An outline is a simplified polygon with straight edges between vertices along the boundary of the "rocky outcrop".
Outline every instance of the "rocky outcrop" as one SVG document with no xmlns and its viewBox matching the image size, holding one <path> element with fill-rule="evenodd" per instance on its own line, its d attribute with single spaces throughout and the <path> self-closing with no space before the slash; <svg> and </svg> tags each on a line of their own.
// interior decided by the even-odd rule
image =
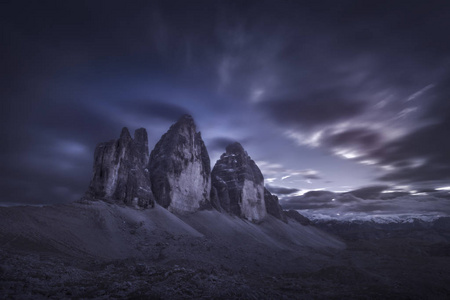
<svg viewBox="0 0 450 300">
<path fill-rule="evenodd" d="M 167 133 L 164 134 L 151 153 L 148 168 L 150 171 L 150 178 L 154 194 L 157 202 L 162 206 L 176 212 L 192 212 L 210 206 L 211 176 L 210 161 L 208 153 L 201 136 L 200 132 L 196 132 L 196 127 L 192 117 L 188 115 L 184 115 L 178 122 L 171 126 Z"/>
<path fill-rule="evenodd" d="M 220 201 L 216 187 L 212 186 L 211 187 L 210 200 L 211 206 L 215 209 L 220 212 L 223 212 L 223 210 L 220 204 Z"/>
<path fill-rule="evenodd" d="M 287 222 L 286 217 L 279 203 L 279 200 L 277 196 L 273 195 L 265 188 L 264 189 L 264 199 L 267 212 L 269 214 L 283 221 L 283 222 Z"/>
<path fill-rule="evenodd" d="M 266 208 L 264 198 L 264 179 L 262 173 L 254 162 L 240 144 L 236 142 L 228 146 L 225 153 L 219 159 L 213 169 L 211 175 L 213 188 L 215 188 L 221 209 L 232 214 L 236 215 L 251 221 L 258 221 L 265 217 L 266 213 Z"/>
<path fill-rule="evenodd" d="M 287 210 L 289 211 L 284 211 L 284 212 L 287 217 L 292 219 L 296 221 L 301 224 L 306 226 L 311 224 L 311 221 L 307 218 L 302 215 L 295 210 Z"/>
<path fill-rule="evenodd" d="M 136 130 L 133 139 L 130 134 L 127 128 L 123 128 L 119 139 L 101 143 L 97 146 L 94 155 L 93 176 L 88 190 L 84 198 L 95 200 L 103 200 L 124 203 L 132 206 L 145 207 L 154 205 L 154 197 L 151 188 L 147 166 L 149 157 L 148 150 L 148 139 L 146 130 L 142 128 Z"/>
</svg>

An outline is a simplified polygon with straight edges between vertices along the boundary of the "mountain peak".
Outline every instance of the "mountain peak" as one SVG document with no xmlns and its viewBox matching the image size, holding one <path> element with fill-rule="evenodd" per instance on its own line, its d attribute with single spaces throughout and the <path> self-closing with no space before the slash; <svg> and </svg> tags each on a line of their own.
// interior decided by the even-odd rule
<svg viewBox="0 0 450 300">
<path fill-rule="evenodd" d="M 192 116 L 189 114 L 184 114 L 179 118 L 178 122 L 183 121 L 192 121 L 192 122 L 194 121 Z"/>
<path fill-rule="evenodd" d="M 210 199 L 211 180 L 210 173 L 211 173 L 209 156 L 200 134 L 196 131 L 196 127 L 193 118 L 189 115 L 183 115 L 160 139 L 151 153 L 148 169 L 150 169 L 153 191 L 159 204 L 164 207 L 172 211 L 183 212 L 190 212 L 195 211 L 209 205 Z"/>
<path fill-rule="evenodd" d="M 264 198 L 264 179 L 260 170 L 252 159 L 248 155 L 240 143 L 236 142 L 227 146 L 225 152 L 216 163 L 211 174 L 212 180 L 212 184 L 214 189 L 213 194 L 217 194 L 218 204 L 223 210 L 251 221 L 260 221 L 267 214 Z"/>
<path fill-rule="evenodd" d="M 238 142 L 234 142 L 230 144 L 226 147 L 226 153 L 229 154 L 247 154 L 247 153 L 244 149 L 242 145 Z"/>
<path fill-rule="evenodd" d="M 140 143 L 148 143 L 148 137 L 147 132 L 145 128 L 140 128 L 135 130 L 134 137 L 135 142 Z"/>
<path fill-rule="evenodd" d="M 88 190 L 85 196 L 86 198 L 96 200 L 104 200 L 122 203 L 132 206 L 146 207 L 154 204 L 154 199 L 147 173 L 145 167 L 148 162 L 148 141 L 146 129 L 141 128 L 135 131 L 135 139 L 133 140 L 127 128 L 123 127 L 119 139 L 104 143 L 100 143 L 96 148 L 94 157 L 93 176 Z"/>
<path fill-rule="evenodd" d="M 132 139 L 129 131 L 127 127 L 123 127 L 121 131 L 120 138 L 120 140 L 130 140 Z"/>
<path fill-rule="evenodd" d="M 183 114 L 174 125 L 175 126 L 185 126 L 190 127 L 195 129 L 196 127 L 195 121 L 194 120 L 192 116 L 188 114 Z"/>
</svg>

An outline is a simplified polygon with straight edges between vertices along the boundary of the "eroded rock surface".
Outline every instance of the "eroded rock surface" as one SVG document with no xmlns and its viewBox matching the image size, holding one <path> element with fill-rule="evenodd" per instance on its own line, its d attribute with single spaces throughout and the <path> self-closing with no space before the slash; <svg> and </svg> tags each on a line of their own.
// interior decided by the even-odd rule
<svg viewBox="0 0 450 300">
<path fill-rule="evenodd" d="M 266 213 L 266 208 L 264 198 L 264 179 L 262 173 L 254 162 L 240 144 L 236 142 L 228 146 L 214 167 L 211 175 L 213 187 L 216 189 L 221 208 L 225 211 L 252 221 L 258 221 L 265 217 Z"/>
<path fill-rule="evenodd" d="M 267 212 L 269 214 L 285 222 L 287 221 L 286 217 L 279 203 L 279 200 L 277 196 L 273 195 L 265 188 L 264 189 L 264 199 Z"/>
<path fill-rule="evenodd" d="M 307 218 L 300 214 L 298 211 L 294 210 L 287 210 L 289 211 L 284 211 L 284 213 L 287 217 L 292 219 L 300 223 L 301 224 L 306 226 L 311 224 L 311 221 Z"/>
<path fill-rule="evenodd" d="M 200 132 L 196 132 L 196 126 L 191 116 L 185 114 L 178 122 L 171 126 L 167 133 L 164 134 L 151 153 L 148 168 L 151 174 L 150 178 L 154 194 L 157 202 L 162 206 L 176 212 L 192 212 L 210 206 L 211 176 L 210 161 L 208 153 L 201 136 Z"/>
<path fill-rule="evenodd" d="M 151 188 L 147 166 L 149 157 L 148 150 L 148 139 L 146 130 L 142 128 L 136 130 L 133 139 L 130 134 L 127 128 L 123 127 L 119 140 L 112 140 L 108 142 L 100 143 L 96 148 L 94 156 L 93 176 L 88 190 L 84 198 L 95 200 L 103 200 L 124 203 L 127 205 L 145 207 L 154 205 L 154 197 Z"/>
</svg>

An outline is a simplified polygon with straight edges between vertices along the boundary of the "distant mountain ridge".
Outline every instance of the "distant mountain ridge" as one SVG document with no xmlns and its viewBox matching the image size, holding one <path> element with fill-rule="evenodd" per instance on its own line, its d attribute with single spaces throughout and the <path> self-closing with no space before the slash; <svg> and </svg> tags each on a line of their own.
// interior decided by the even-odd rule
<svg viewBox="0 0 450 300">
<path fill-rule="evenodd" d="M 336 235 L 346 240 L 356 240 L 361 239 L 370 240 L 374 240 L 382 238 L 409 238 L 413 237 L 421 240 L 432 241 L 438 243 L 448 240 L 450 237 L 450 217 L 438 217 L 433 219 L 408 218 L 402 219 L 387 219 L 345 220 L 315 220 L 311 222 L 316 227 Z"/>
<path fill-rule="evenodd" d="M 363 217 L 351 219 L 339 219 L 325 218 L 315 217 L 311 215 L 307 217 L 314 223 L 334 222 L 345 223 L 362 223 L 369 222 L 381 224 L 386 224 L 395 223 L 404 224 L 417 222 L 421 222 L 430 223 L 440 219 L 450 218 L 446 216 L 432 215 L 368 215 Z"/>
</svg>

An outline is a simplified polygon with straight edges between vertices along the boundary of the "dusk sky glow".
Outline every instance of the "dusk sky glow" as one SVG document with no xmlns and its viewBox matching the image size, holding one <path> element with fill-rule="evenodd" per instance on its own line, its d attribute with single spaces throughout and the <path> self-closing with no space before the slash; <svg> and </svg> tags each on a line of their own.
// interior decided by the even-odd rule
<svg viewBox="0 0 450 300">
<path fill-rule="evenodd" d="M 450 39 L 450 3 L 445 1 L 240 1 L 30 1 L 23 3 L 13 1 L 1 4 L 2 42 L 0 95 L 2 103 L 1 202 L 37 204 L 65 203 L 79 199 L 87 188 L 91 177 L 94 150 L 97 143 L 117 138 L 124 125 L 132 131 L 140 127 L 148 129 L 150 150 L 170 125 L 186 112 L 193 116 L 205 142 L 213 165 L 230 142 L 239 141 L 263 172 L 266 185 L 282 199 L 281 203 L 300 209 L 331 209 L 333 213 L 414 212 L 449 213 L 450 159 Z M 340 193 L 359 189 L 363 187 L 381 187 L 369 204 L 360 196 L 357 200 L 329 194 L 314 195 L 314 203 L 301 196 L 311 190 Z M 403 194 L 395 203 L 381 195 L 395 192 L 418 194 L 413 200 Z"/>
</svg>

